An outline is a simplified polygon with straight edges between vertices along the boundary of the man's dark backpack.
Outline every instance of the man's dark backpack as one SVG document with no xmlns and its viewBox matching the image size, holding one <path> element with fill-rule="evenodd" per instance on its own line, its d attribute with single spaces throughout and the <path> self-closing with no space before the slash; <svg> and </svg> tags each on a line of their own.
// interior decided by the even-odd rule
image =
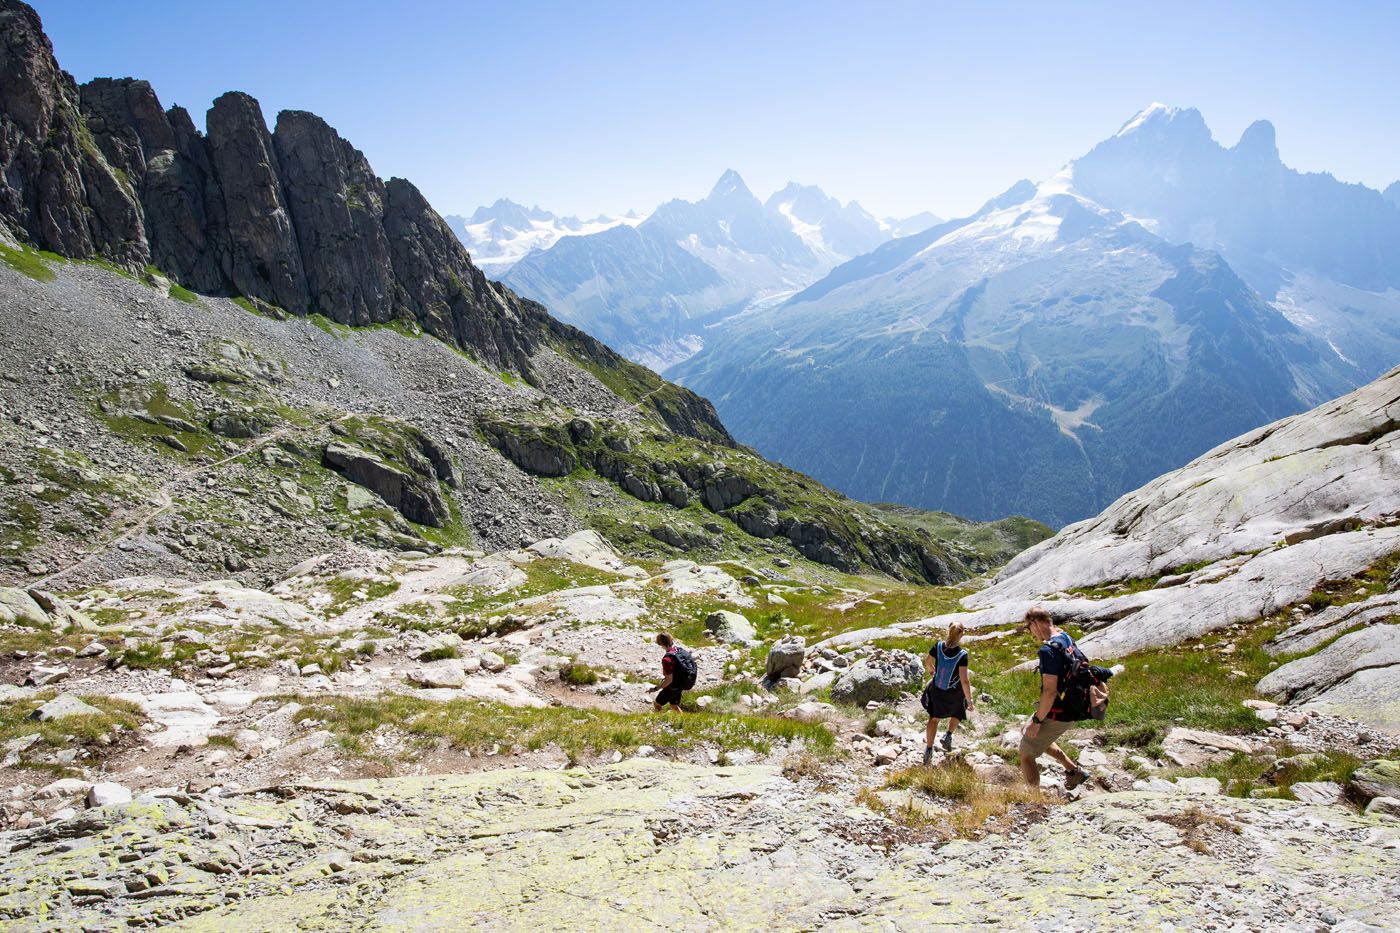
<svg viewBox="0 0 1400 933">
<path fill-rule="evenodd" d="M 694 688 L 698 675 L 698 665 L 692 654 L 685 648 L 676 645 L 673 652 L 675 663 L 675 672 L 673 676 L 673 684 L 682 690 Z"/>
<path fill-rule="evenodd" d="M 1107 680 L 1113 676 L 1112 670 L 1092 664 L 1079 647 L 1071 641 L 1067 644 L 1053 639 L 1050 644 L 1060 652 L 1062 659 L 1062 668 L 1058 678 L 1058 690 L 1056 699 L 1051 711 L 1051 717 L 1060 721 L 1080 721 L 1090 719 L 1104 720 L 1107 707 Z M 1101 691 L 1101 700 L 1096 702 L 1091 689 Z"/>
</svg>

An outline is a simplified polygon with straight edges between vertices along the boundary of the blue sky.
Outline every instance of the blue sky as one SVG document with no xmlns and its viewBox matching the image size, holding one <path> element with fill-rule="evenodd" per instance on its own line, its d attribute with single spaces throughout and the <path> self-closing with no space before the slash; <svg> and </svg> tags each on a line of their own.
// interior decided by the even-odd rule
<svg viewBox="0 0 1400 933">
<path fill-rule="evenodd" d="M 227 89 L 245 90 L 259 99 L 270 125 L 281 108 L 314 110 L 366 153 L 380 175 L 410 177 L 442 213 L 463 213 L 501 196 L 580 216 L 650 208 L 664 198 L 702 196 L 726 167 L 736 168 L 761 198 L 790 180 L 812 183 L 881 214 L 964 213 L 1021 177 L 1041 178 L 1092 146 L 1153 100 L 1200 108 L 1218 140 L 1231 145 L 1254 118 L 1274 121 L 1283 159 L 1294 166 L 1381 188 L 1400 177 L 1399 4 L 1274 2 L 853 3 L 719 2 L 343 2 L 245 0 L 241 2 L 35 0 L 62 65 L 79 79 L 129 75 L 150 79 L 165 105 L 183 104 L 201 125 L 210 100 Z"/>
</svg>

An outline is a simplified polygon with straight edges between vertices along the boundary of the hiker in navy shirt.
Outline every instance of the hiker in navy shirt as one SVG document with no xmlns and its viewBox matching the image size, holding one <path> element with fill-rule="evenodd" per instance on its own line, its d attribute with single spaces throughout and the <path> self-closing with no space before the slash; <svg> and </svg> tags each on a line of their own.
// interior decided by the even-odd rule
<svg viewBox="0 0 1400 933">
<path fill-rule="evenodd" d="M 1034 607 L 1025 614 L 1025 623 L 1029 634 L 1041 643 L 1038 652 L 1041 691 L 1036 710 L 1024 728 L 1019 746 L 1019 760 L 1024 779 L 1031 787 L 1040 787 L 1040 766 L 1037 759 L 1046 754 L 1061 764 L 1066 770 L 1065 787 L 1072 790 L 1091 776 L 1065 754 L 1055 741 L 1077 724 L 1062 718 L 1056 708 L 1056 700 L 1059 693 L 1059 680 L 1065 664 L 1065 649 L 1073 646 L 1072 638 L 1056 626 L 1048 612 L 1044 608 Z"/>
<path fill-rule="evenodd" d="M 697 665 L 691 654 L 684 648 L 676 644 L 670 633 L 662 632 L 656 636 L 656 644 L 666 649 L 662 661 L 663 679 L 659 685 L 659 691 L 654 700 L 654 709 L 657 713 L 669 706 L 675 711 L 682 712 L 681 702 L 684 691 L 694 687 L 697 674 Z"/>
<path fill-rule="evenodd" d="M 931 765 L 934 742 L 940 720 L 947 717 L 948 723 L 947 730 L 940 743 L 945 752 L 951 752 L 953 745 L 953 732 L 974 706 L 969 671 L 969 653 L 959 645 L 965 631 L 961 622 L 953 621 L 948 627 L 945 639 L 934 645 L 923 660 L 924 668 L 931 679 L 921 697 L 921 702 L 930 717 L 926 729 L 926 746 L 923 759 L 923 765 Z"/>
</svg>

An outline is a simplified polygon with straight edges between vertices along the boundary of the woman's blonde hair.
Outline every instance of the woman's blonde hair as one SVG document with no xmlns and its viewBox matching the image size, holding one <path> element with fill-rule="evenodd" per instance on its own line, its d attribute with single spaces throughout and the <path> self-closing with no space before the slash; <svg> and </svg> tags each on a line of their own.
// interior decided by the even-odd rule
<svg viewBox="0 0 1400 933">
<path fill-rule="evenodd" d="M 960 642 L 964 633 L 964 627 L 962 623 L 956 620 L 951 622 L 948 626 L 944 643 L 951 647 L 957 646 Z"/>
</svg>

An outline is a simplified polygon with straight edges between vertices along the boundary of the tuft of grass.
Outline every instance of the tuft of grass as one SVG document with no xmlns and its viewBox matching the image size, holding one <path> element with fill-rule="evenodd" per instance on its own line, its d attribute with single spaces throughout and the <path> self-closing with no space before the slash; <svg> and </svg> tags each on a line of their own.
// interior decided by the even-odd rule
<svg viewBox="0 0 1400 933">
<path fill-rule="evenodd" d="M 789 755 L 784 761 L 781 768 L 782 774 L 790 780 L 795 781 L 806 779 L 821 783 L 825 782 L 827 776 L 826 763 L 821 757 L 805 752 Z"/>
<path fill-rule="evenodd" d="M 123 651 L 119 656 L 119 663 L 134 670 L 151 669 L 163 666 L 164 658 L 163 646 L 157 642 L 142 642 Z"/>
<path fill-rule="evenodd" d="M 17 271 L 37 281 L 44 282 L 53 280 L 57 275 L 46 263 L 46 258 L 62 259 L 56 255 L 41 252 L 23 244 L 19 249 L 12 248 L 0 241 L 0 259 Z"/>
<path fill-rule="evenodd" d="M 425 662 L 453 659 L 460 658 L 460 652 L 456 647 L 450 646 L 444 646 L 427 652 L 420 656 L 419 660 Z"/>
<path fill-rule="evenodd" d="M 199 296 L 194 292 L 181 286 L 177 283 L 172 282 L 167 293 L 171 298 L 185 303 L 196 304 L 199 302 Z"/>
<path fill-rule="evenodd" d="M 909 790 L 912 796 L 905 805 L 892 808 L 886 805 L 884 812 L 896 821 L 918 828 L 937 829 L 946 834 L 966 838 L 974 838 L 987 832 L 1016 808 L 1042 804 L 1044 799 L 1038 790 L 1018 782 L 1010 785 L 990 784 L 983 781 L 965 760 L 956 758 L 934 767 L 912 767 L 893 772 L 886 779 L 884 787 Z"/>
<path fill-rule="evenodd" d="M 1333 781 L 1345 787 L 1349 785 L 1352 775 L 1365 761 L 1348 753 L 1333 751 L 1301 753 L 1285 743 L 1277 751 L 1252 754 L 1237 752 L 1225 760 L 1208 764 L 1198 770 L 1178 769 L 1173 775 L 1189 774 L 1218 778 L 1229 796 L 1244 797 L 1261 795 L 1285 799 L 1295 799 L 1292 786 L 1302 782 Z"/>
</svg>

